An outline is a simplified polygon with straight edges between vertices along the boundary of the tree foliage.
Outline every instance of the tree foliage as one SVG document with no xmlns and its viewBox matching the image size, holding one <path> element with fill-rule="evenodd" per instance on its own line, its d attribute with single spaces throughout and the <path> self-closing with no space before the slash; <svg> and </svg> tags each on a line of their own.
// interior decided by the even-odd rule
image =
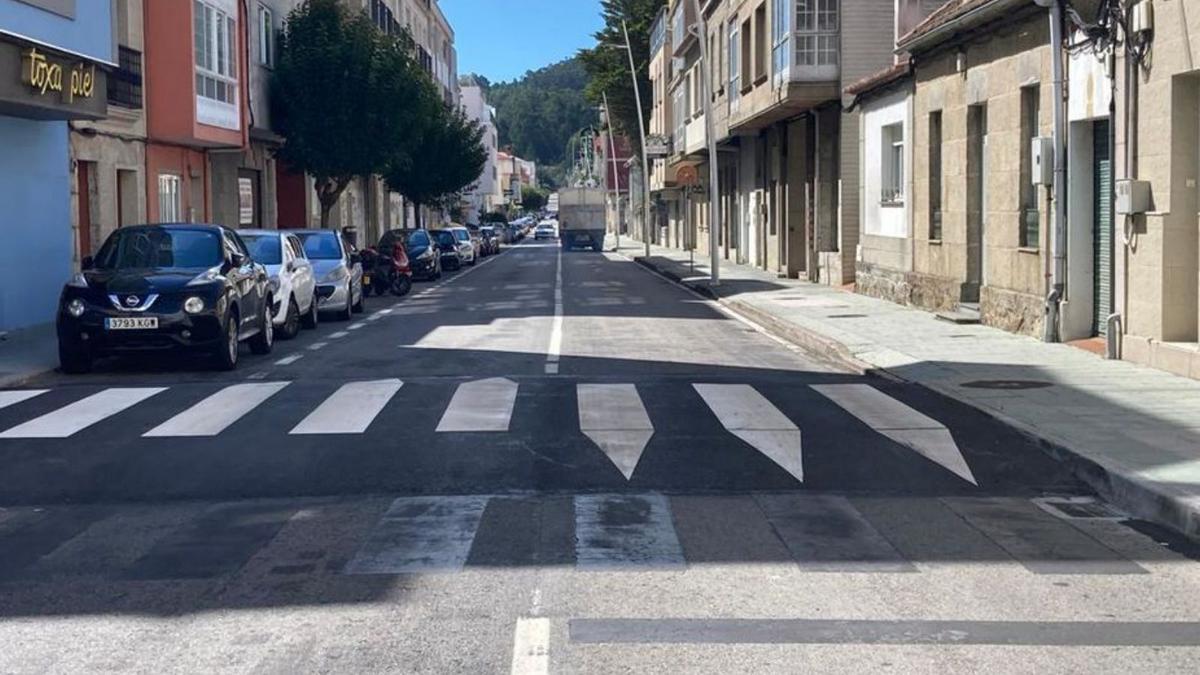
<svg viewBox="0 0 1200 675">
<path fill-rule="evenodd" d="M 497 123 L 500 146 L 511 146 L 516 155 L 536 161 L 539 165 L 539 175 L 554 176 L 554 167 L 564 164 L 566 146 L 572 135 L 595 119 L 597 113 L 582 94 L 589 77 L 578 59 L 569 59 L 525 74 L 520 80 L 506 83 L 487 83 L 486 79 L 476 75 L 487 89 L 489 101 L 497 110 Z"/>
<path fill-rule="evenodd" d="M 382 174 L 390 189 L 403 195 L 414 204 L 420 228 L 420 207 L 424 205 L 448 208 L 461 203 L 462 193 L 471 188 L 482 172 L 487 160 L 487 151 L 483 143 L 484 128 L 460 109 L 453 108 L 439 100 L 428 98 L 437 94 L 431 92 L 425 94 L 424 107 L 430 112 L 424 132 L 408 152 L 397 153 Z"/>
<path fill-rule="evenodd" d="M 524 186 L 522 189 L 522 207 L 525 211 L 530 212 L 540 211 L 548 202 L 549 194 L 546 190 L 531 186 Z"/>
<path fill-rule="evenodd" d="M 667 4 L 667 0 L 601 0 L 604 28 L 593 35 L 598 43 L 596 48 L 580 51 L 579 57 L 590 78 L 585 90 L 588 100 L 595 105 L 600 103 L 606 92 L 616 130 L 630 139 L 635 154 L 640 156 L 641 146 L 638 114 L 622 22 L 627 26 L 641 98 L 643 119 L 649 120 L 653 100 L 649 72 L 651 28 L 658 11 Z"/>
<path fill-rule="evenodd" d="M 272 83 L 273 122 L 285 141 L 276 156 L 292 169 L 310 174 L 315 180 L 315 190 L 320 203 L 322 227 L 327 226 L 330 211 L 353 177 L 379 173 L 399 155 L 407 154 L 412 143 L 421 136 L 422 121 L 421 91 L 432 84 L 411 57 L 411 42 L 407 36 L 391 37 L 378 30 L 365 12 L 351 10 L 338 0 L 304 0 L 288 17 L 279 45 Z"/>
<path fill-rule="evenodd" d="M 507 216 L 504 212 L 494 211 L 493 212 L 485 213 L 481 218 L 481 222 L 484 224 L 507 224 L 508 220 Z"/>
</svg>

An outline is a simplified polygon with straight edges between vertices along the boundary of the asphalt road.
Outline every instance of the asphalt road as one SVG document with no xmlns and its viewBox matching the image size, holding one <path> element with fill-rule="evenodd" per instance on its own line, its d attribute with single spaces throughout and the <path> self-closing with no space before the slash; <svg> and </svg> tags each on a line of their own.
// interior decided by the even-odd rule
<svg viewBox="0 0 1200 675">
<path fill-rule="evenodd" d="M 1194 672 L 1200 669 L 1200 573 L 1195 546 L 1106 509 L 1071 473 L 1006 426 L 918 387 L 843 373 L 614 254 L 562 253 L 551 243 L 527 242 L 403 298 L 376 298 L 350 323 L 325 322 L 262 358 L 247 353 L 232 375 L 162 360 L 113 361 L 84 378 L 53 375 L 0 395 L 0 672 L 796 672 L 1047 672 Z"/>
</svg>

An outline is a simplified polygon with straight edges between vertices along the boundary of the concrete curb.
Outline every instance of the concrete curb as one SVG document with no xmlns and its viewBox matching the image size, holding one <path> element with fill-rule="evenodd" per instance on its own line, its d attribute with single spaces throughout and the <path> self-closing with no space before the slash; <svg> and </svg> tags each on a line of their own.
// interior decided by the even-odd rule
<svg viewBox="0 0 1200 675">
<path fill-rule="evenodd" d="M 774 316 L 745 302 L 724 298 L 705 285 L 689 283 L 674 273 L 638 256 L 634 261 L 651 271 L 681 286 L 719 303 L 724 307 L 761 326 L 773 335 L 808 351 L 815 351 L 841 366 L 861 375 L 880 375 L 892 380 L 921 386 L 974 409 L 1016 430 L 1057 461 L 1062 463 L 1103 498 L 1134 516 L 1164 524 L 1192 538 L 1200 540 L 1200 499 L 1170 494 L 1161 488 L 1121 468 L 1112 467 L 1071 447 L 1067 442 L 1050 438 L 1041 430 L 976 401 L 962 398 L 948 388 L 909 379 L 888 369 L 859 360 L 847 345 L 837 340 Z"/>
</svg>

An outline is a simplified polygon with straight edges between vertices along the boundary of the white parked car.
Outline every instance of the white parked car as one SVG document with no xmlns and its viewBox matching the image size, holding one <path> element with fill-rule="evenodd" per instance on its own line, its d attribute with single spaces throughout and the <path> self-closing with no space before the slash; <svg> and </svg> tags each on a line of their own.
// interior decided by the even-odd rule
<svg viewBox="0 0 1200 675">
<path fill-rule="evenodd" d="M 249 250 L 254 261 L 265 267 L 273 290 L 274 305 L 271 309 L 274 324 L 281 338 L 288 339 L 295 337 L 302 326 L 306 328 L 316 328 L 318 323 L 318 305 L 314 269 L 307 257 L 302 243 L 296 235 L 283 231 L 259 230 L 240 230 L 239 234 Z"/>
</svg>

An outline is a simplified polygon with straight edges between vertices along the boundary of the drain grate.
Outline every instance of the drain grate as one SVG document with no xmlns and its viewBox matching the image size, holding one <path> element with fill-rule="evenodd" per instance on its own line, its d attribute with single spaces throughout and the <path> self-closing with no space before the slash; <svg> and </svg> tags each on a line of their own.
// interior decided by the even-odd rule
<svg viewBox="0 0 1200 675">
<path fill-rule="evenodd" d="M 1128 516 L 1105 502 L 1091 497 L 1045 497 L 1033 499 L 1034 503 L 1051 514 L 1064 519 L 1115 520 L 1126 520 Z"/>
<path fill-rule="evenodd" d="M 980 389 L 1003 390 L 1025 390 L 1038 389 L 1051 387 L 1054 385 L 1049 382 L 1030 380 L 977 380 L 961 383 L 959 386 L 967 388 Z"/>
</svg>

